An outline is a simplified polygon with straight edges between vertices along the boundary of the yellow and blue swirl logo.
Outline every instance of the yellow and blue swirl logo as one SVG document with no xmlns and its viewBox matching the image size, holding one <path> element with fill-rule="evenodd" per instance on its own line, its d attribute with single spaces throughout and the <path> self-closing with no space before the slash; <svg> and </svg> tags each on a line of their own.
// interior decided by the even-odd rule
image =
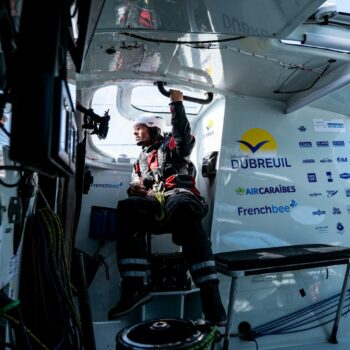
<svg viewBox="0 0 350 350">
<path fill-rule="evenodd" d="M 270 133 L 265 130 L 258 128 L 250 129 L 243 134 L 240 140 L 236 141 L 240 143 L 240 149 L 243 154 L 250 154 L 250 155 L 258 153 L 261 155 L 262 153 L 266 153 L 270 155 L 277 153 L 277 144 L 274 138 Z"/>
<path fill-rule="evenodd" d="M 277 157 L 277 144 L 274 138 L 270 133 L 263 129 L 258 128 L 248 129 L 242 136 L 241 139 L 236 141 L 239 143 L 242 154 L 235 154 L 231 159 L 231 163 L 232 169 L 252 169 L 283 168 L 287 168 L 292 166 L 286 157 Z"/>
</svg>

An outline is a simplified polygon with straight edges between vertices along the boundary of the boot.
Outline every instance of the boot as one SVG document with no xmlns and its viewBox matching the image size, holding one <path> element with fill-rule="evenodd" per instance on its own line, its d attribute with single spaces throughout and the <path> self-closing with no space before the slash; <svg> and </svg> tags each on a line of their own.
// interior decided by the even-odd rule
<svg viewBox="0 0 350 350">
<path fill-rule="evenodd" d="M 122 281 L 122 291 L 121 296 L 118 302 L 108 313 L 108 319 L 113 320 L 127 314 L 149 301 L 152 297 L 150 293 L 146 287 L 143 283 L 129 283 L 125 280 L 126 281 Z"/>
<path fill-rule="evenodd" d="M 215 281 L 211 281 L 204 284 L 200 286 L 200 294 L 203 312 L 206 320 L 215 325 L 219 326 L 223 326 L 226 324 L 227 320 L 226 312 L 221 300 L 220 294 L 218 286 L 218 282 L 216 279 Z"/>
</svg>

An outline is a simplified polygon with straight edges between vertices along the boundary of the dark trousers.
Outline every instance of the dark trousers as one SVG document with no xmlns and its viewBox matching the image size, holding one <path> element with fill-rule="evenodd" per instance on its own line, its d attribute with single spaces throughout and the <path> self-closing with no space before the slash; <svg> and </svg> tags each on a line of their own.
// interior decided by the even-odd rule
<svg viewBox="0 0 350 350">
<path fill-rule="evenodd" d="M 146 233 L 164 233 L 171 232 L 174 243 L 182 246 L 184 256 L 190 267 L 191 274 L 196 285 L 199 285 L 209 280 L 217 279 L 216 272 L 210 239 L 201 224 L 201 220 L 206 213 L 206 209 L 197 197 L 191 193 L 185 192 L 175 192 L 165 199 L 164 210 L 165 217 L 161 222 L 155 218 L 160 215 L 160 205 L 156 198 L 150 197 L 143 197 L 133 196 L 123 200 L 119 201 L 117 208 L 117 242 L 116 246 L 119 269 L 122 277 L 129 276 L 137 277 L 137 271 L 145 270 L 146 266 L 142 262 L 147 260 L 147 256 Z"/>
</svg>

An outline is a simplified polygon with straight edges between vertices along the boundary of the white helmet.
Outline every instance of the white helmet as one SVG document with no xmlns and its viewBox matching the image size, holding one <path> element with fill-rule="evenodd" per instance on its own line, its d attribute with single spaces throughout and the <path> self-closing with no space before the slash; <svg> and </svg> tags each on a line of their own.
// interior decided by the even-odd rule
<svg viewBox="0 0 350 350">
<path fill-rule="evenodd" d="M 133 124 L 133 127 L 137 127 L 136 126 L 141 124 L 145 125 L 150 128 L 155 127 L 159 128 L 162 133 L 165 127 L 165 123 L 163 117 L 155 115 L 139 115 L 135 120 Z"/>
</svg>

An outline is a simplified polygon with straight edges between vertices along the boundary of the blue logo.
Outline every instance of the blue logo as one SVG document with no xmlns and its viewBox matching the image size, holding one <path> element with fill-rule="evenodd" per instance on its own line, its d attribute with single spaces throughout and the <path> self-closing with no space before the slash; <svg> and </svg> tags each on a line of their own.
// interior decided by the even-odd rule
<svg viewBox="0 0 350 350">
<path fill-rule="evenodd" d="M 327 180 L 329 182 L 333 182 L 332 173 L 329 171 L 326 172 Z"/>
<path fill-rule="evenodd" d="M 327 141 L 316 141 L 317 148 L 318 147 L 329 147 L 329 142 Z"/>
<path fill-rule="evenodd" d="M 337 162 L 342 163 L 348 162 L 348 158 L 346 157 L 337 157 Z"/>
<path fill-rule="evenodd" d="M 325 215 L 326 212 L 323 210 L 318 209 L 317 211 L 313 211 L 312 214 L 313 215 L 318 216 Z"/>
<path fill-rule="evenodd" d="M 346 197 L 350 197 L 350 188 L 346 188 L 345 191 L 345 193 Z"/>
<path fill-rule="evenodd" d="M 312 142 L 306 141 L 302 142 L 299 142 L 299 147 L 302 148 L 308 148 L 312 147 Z"/>
<path fill-rule="evenodd" d="M 314 197 L 322 196 L 322 193 L 313 193 L 309 194 L 309 196 Z"/>
<path fill-rule="evenodd" d="M 277 142 L 270 133 L 263 129 L 258 128 L 254 128 L 246 131 L 237 142 L 240 144 L 241 155 L 232 155 L 231 164 L 232 169 L 239 169 L 237 168 L 248 169 L 273 168 L 292 167 L 288 162 L 287 158 L 277 158 L 276 156 L 278 148 Z"/>
<path fill-rule="evenodd" d="M 304 159 L 303 161 L 304 165 L 306 163 L 315 163 L 315 160 L 313 159 Z"/>
<path fill-rule="evenodd" d="M 327 193 L 327 198 L 330 198 L 334 196 L 338 193 L 338 190 L 328 190 L 326 191 Z"/>
<path fill-rule="evenodd" d="M 302 132 L 304 132 L 308 129 L 304 126 L 302 125 L 298 127 L 298 130 Z"/>
<path fill-rule="evenodd" d="M 310 182 L 317 182 L 317 178 L 315 173 L 308 173 L 307 175 L 309 183 Z"/>
<path fill-rule="evenodd" d="M 333 215 L 340 215 L 341 213 L 341 212 L 340 208 L 334 207 L 333 208 Z"/>
<path fill-rule="evenodd" d="M 244 145 L 253 153 L 257 152 L 262 146 L 269 142 L 268 140 L 264 140 L 260 142 L 259 142 L 255 145 L 252 144 L 247 141 L 241 140 L 236 141 Z"/>
<path fill-rule="evenodd" d="M 327 122 L 327 126 L 330 128 L 342 128 L 343 130 L 344 126 L 344 123 L 342 122 Z"/>
<path fill-rule="evenodd" d="M 339 178 L 345 179 L 349 179 L 350 177 L 350 173 L 343 173 L 339 175 L 341 177 Z"/>
<path fill-rule="evenodd" d="M 333 146 L 337 147 L 341 146 L 345 146 L 345 142 L 343 141 L 332 141 Z"/>
<path fill-rule="evenodd" d="M 328 231 L 328 226 L 326 225 L 324 226 L 316 226 L 315 229 L 317 231 L 320 233 L 327 233 Z"/>
<path fill-rule="evenodd" d="M 336 227 L 337 227 L 338 232 L 341 233 L 342 233 L 342 232 L 344 229 L 344 225 L 340 222 L 338 222 Z"/>
<path fill-rule="evenodd" d="M 332 159 L 328 158 L 324 158 L 319 161 L 322 163 L 328 163 L 332 162 Z"/>
<path fill-rule="evenodd" d="M 291 200 L 290 207 L 295 208 L 297 206 L 297 202 L 295 200 Z"/>
<path fill-rule="evenodd" d="M 255 215 L 279 214 L 289 213 L 291 209 L 295 208 L 297 206 L 297 202 L 293 199 L 289 205 L 266 205 L 261 207 L 249 208 L 238 207 L 237 211 L 239 216 L 244 215 L 242 216 L 250 215 L 248 216 Z"/>
<path fill-rule="evenodd" d="M 291 167 L 291 166 L 288 162 L 287 158 L 234 158 L 236 159 L 231 159 L 231 163 L 232 169 L 236 169 L 240 168 L 245 169 L 249 168 L 253 169 L 258 168 L 274 168 L 287 167 Z"/>
</svg>

